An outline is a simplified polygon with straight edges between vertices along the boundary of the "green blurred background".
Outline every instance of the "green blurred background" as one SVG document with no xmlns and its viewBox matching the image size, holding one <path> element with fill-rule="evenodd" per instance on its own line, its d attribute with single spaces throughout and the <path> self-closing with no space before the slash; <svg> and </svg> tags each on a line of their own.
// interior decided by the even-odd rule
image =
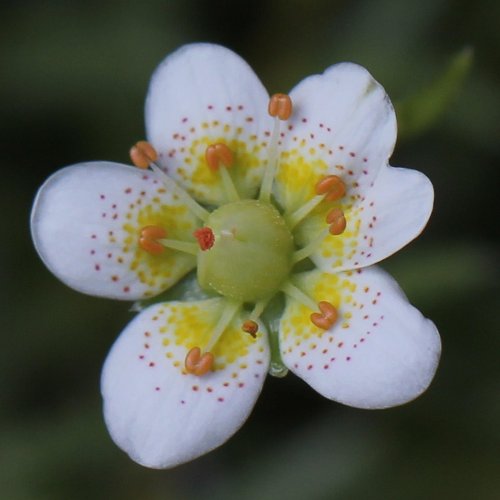
<svg viewBox="0 0 500 500">
<path fill-rule="evenodd" d="M 3 175 L 0 185 L 0 211 L 4 226 L 0 248 L 1 317 L 0 380 L 0 498 L 11 499 L 324 499 L 500 499 L 500 421 L 498 215 L 500 112 L 500 1 L 391 0 L 161 1 L 3 1 L 0 6 L 0 159 Z M 131 317 L 127 304 L 83 296 L 62 285 L 45 269 L 31 245 L 28 224 L 30 206 L 37 188 L 57 168 L 84 160 L 103 159 L 127 162 L 129 145 L 144 137 L 143 104 L 150 74 L 163 57 L 181 44 L 195 41 L 217 41 L 237 51 L 252 65 L 270 92 L 285 91 L 304 77 L 345 59 L 364 64 L 383 85 L 395 102 L 403 101 L 400 113 L 402 132 L 391 163 L 420 169 L 432 179 L 436 192 L 435 212 L 423 236 L 383 264 L 399 281 L 413 303 L 436 322 L 443 338 L 443 356 L 437 376 L 427 393 L 409 405 L 385 411 L 360 411 L 325 400 L 292 374 L 281 380 L 269 379 L 251 417 L 240 431 L 221 448 L 193 462 L 168 471 L 152 471 L 136 465 L 111 442 L 103 423 L 99 390 L 100 369 L 110 345 Z M 474 64 L 460 89 L 439 79 L 456 53 L 468 45 L 474 49 Z M 442 109 L 446 111 L 412 128 L 419 111 Z"/>
</svg>

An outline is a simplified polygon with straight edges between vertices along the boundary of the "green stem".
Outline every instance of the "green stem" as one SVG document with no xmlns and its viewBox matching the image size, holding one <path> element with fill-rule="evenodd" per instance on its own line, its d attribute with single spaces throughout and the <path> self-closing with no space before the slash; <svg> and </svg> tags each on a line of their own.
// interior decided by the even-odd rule
<svg viewBox="0 0 500 500">
<path fill-rule="evenodd" d="M 270 329 L 269 334 L 269 342 L 271 353 L 271 361 L 270 365 L 269 374 L 275 377 L 281 378 L 287 375 L 288 369 L 283 362 L 281 357 L 279 339 L 279 334 L 277 330 Z"/>
</svg>

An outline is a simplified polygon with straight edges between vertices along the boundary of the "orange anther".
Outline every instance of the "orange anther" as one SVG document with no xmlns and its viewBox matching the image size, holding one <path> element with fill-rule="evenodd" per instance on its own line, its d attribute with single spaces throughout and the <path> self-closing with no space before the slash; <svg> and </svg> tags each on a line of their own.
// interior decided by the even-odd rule
<svg viewBox="0 0 500 500">
<path fill-rule="evenodd" d="M 268 107 L 268 113 L 273 117 L 277 117 L 281 120 L 288 120 L 291 115 L 293 107 L 291 99 L 287 94 L 278 93 L 273 95 L 270 99 Z"/>
<path fill-rule="evenodd" d="M 214 357 L 212 353 L 206 351 L 202 356 L 200 347 L 194 347 L 189 350 L 186 356 L 185 361 L 185 368 L 187 372 L 195 375 L 200 376 L 204 375 L 212 369 L 214 361 Z"/>
<path fill-rule="evenodd" d="M 211 228 L 207 227 L 203 227 L 196 230 L 193 234 L 198 241 L 201 250 L 204 251 L 209 250 L 214 244 L 215 240 L 215 236 Z"/>
<path fill-rule="evenodd" d="M 161 226 L 149 225 L 150 226 L 145 226 L 141 231 L 141 237 L 143 237 L 149 239 L 155 239 L 153 240 L 164 238 L 167 236 L 167 231 L 162 227 Z"/>
<path fill-rule="evenodd" d="M 158 158 L 158 154 L 154 148 L 149 142 L 145 141 L 138 141 L 130 150 L 130 157 L 133 164 L 137 167 L 142 169 L 146 169 L 152 163 L 156 162 Z"/>
<path fill-rule="evenodd" d="M 346 189 L 345 185 L 341 178 L 335 175 L 329 175 L 318 181 L 315 187 L 315 190 L 318 195 L 325 195 L 325 199 L 329 201 L 333 201 L 337 200 L 341 198 L 345 195 Z"/>
<path fill-rule="evenodd" d="M 334 208 L 328 212 L 326 217 L 326 221 L 330 226 L 329 230 L 330 234 L 334 235 L 338 235 L 342 234 L 345 230 L 346 226 L 346 219 L 343 211 L 338 208 Z"/>
<path fill-rule="evenodd" d="M 256 334 L 258 330 L 258 325 L 255 321 L 251 320 L 247 320 L 243 323 L 242 328 L 242 330 L 247 333 L 248 333 L 254 338 L 256 338 Z"/>
<path fill-rule="evenodd" d="M 162 244 L 156 240 L 167 237 L 167 231 L 160 226 L 149 225 L 151 226 L 145 226 L 141 231 L 139 241 L 139 246 L 144 250 L 153 255 L 158 255 L 164 252 L 165 249 Z"/>
<path fill-rule="evenodd" d="M 310 319 L 313 324 L 319 328 L 327 330 L 337 321 L 338 317 L 338 313 L 336 308 L 330 303 L 326 301 L 321 301 L 317 304 L 321 312 L 315 312 L 310 315 Z"/>
<path fill-rule="evenodd" d="M 219 167 L 221 162 L 226 168 L 230 168 L 233 164 L 233 154 L 229 147 L 223 143 L 217 143 L 207 147 L 205 155 L 206 161 L 208 166 L 212 171 L 216 171 Z"/>
</svg>

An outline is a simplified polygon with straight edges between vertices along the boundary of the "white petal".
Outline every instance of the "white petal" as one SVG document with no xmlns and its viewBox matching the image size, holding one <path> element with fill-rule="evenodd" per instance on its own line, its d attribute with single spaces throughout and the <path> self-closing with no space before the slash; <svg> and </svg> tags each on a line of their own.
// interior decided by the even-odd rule
<svg viewBox="0 0 500 500">
<path fill-rule="evenodd" d="M 373 186 L 367 190 L 359 202 L 345 208 L 347 227 L 343 234 L 336 236 L 327 236 L 319 249 L 310 257 L 320 269 L 328 272 L 334 272 L 368 266 L 382 260 L 397 251 L 418 236 L 426 225 L 432 211 L 434 194 L 432 184 L 426 176 L 416 170 L 388 167 L 383 166 Z M 311 216 L 298 228 L 297 241 L 305 243 L 319 233 L 325 225 L 325 212 L 321 215 Z"/>
<path fill-rule="evenodd" d="M 293 104 L 293 113 L 285 129 L 283 141 L 283 154 L 277 179 L 277 198 L 287 210 L 295 210 L 313 195 L 316 182 L 324 175 L 333 174 L 342 177 L 351 195 L 361 192 L 374 180 L 382 166 L 386 164 L 393 150 L 396 138 L 396 120 L 393 107 L 384 90 L 363 67 L 351 63 L 342 63 L 330 67 L 321 75 L 313 75 L 299 83 L 290 93 Z"/>
<path fill-rule="evenodd" d="M 402 404 L 415 398 L 427 389 L 435 373 L 441 352 L 440 337 L 434 324 L 408 303 L 406 298 L 396 282 L 386 273 L 375 266 L 361 270 L 330 275 L 316 271 L 300 275 L 297 283 L 317 301 L 326 300 L 336 307 L 340 317 L 328 332 L 314 326 L 309 319 L 311 311 L 293 300 L 289 299 L 280 326 L 280 346 L 285 364 L 295 373 L 325 397 L 359 408 L 383 408 Z"/>
<path fill-rule="evenodd" d="M 155 468 L 168 468 L 195 458 L 220 445 L 233 435 L 247 418 L 260 392 L 269 364 L 267 337 L 262 326 L 256 340 L 241 330 L 242 316 L 237 318 L 211 351 L 215 357 L 215 370 L 202 376 L 185 373 L 184 362 L 188 350 L 197 345 L 203 350 L 224 304 L 224 299 L 211 299 L 206 301 L 183 303 L 175 302 L 155 305 L 145 310 L 130 323 L 117 340 L 106 361 L 102 376 L 102 390 L 106 423 L 114 441 L 138 463 Z"/>
<path fill-rule="evenodd" d="M 162 255 L 151 255 L 138 246 L 140 230 L 147 225 L 162 225 L 169 233 L 169 238 L 188 239 L 196 227 L 196 220 L 153 175 L 128 166 L 107 162 L 91 162 L 71 166 L 54 173 L 41 187 L 34 203 L 31 221 L 32 236 L 37 250 L 45 264 L 59 279 L 72 288 L 88 294 L 120 299 L 133 300 L 154 295 L 167 288 L 195 266 L 194 256 L 166 250 Z"/>
<path fill-rule="evenodd" d="M 248 64 L 230 50 L 220 46 L 208 44 L 191 44 L 183 47 L 166 58 L 153 75 L 146 103 L 146 125 L 148 139 L 160 153 L 160 163 L 196 197 L 203 202 L 218 205 L 226 200 L 219 174 L 208 170 L 205 159 L 205 151 L 208 145 L 223 142 L 233 151 L 235 164 L 230 171 L 238 190 L 245 198 L 254 195 L 260 182 L 266 150 L 261 143 L 266 139 L 265 132 L 270 130 L 273 122 L 267 113 L 269 95 Z"/>
</svg>

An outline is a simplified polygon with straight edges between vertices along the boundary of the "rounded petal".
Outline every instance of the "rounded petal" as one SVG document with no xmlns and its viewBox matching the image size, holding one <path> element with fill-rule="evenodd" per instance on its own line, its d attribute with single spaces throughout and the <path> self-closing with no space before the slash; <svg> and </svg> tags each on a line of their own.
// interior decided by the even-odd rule
<svg viewBox="0 0 500 500">
<path fill-rule="evenodd" d="M 194 256 L 168 250 L 160 255 L 151 255 L 138 246 L 138 242 L 141 229 L 149 225 L 159 225 L 167 229 L 169 238 L 194 240 L 192 233 L 196 228 L 196 220 L 184 205 L 151 174 L 128 166 L 109 162 L 92 162 L 70 166 L 56 172 L 41 186 L 34 203 L 31 219 L 32 236 L 38 253 L 48 268 L 64 283 L 77 290 L 88 294 L 119 299 L 132 300 L 152 296 L 166 289 L 195 266 Z"/>
<path fill-rule="evenodd" d="M 403 168 L 383 167 L 380 172 L 373 186 L 369 188 L 359 202 L 353 205 L 342 206 L 347 222 L 346 230 L 340 235 L 335 236 L 329 235 L 311 258 L 320 269 L 327 272 L 335 272 L 363 267 L 379 262 L 397 251 L 418 236 L 426 225 L 432 211 L 434 195 L 432 184 L 425 175 L 417 171 Z M 296 240 L 305 244 L 324 228 L 326 211 L 323 210 L 307 218 L 297 230 Z"/>
<path fill-rule="evenodd" d="M 343 179 L 351 196 L 360 193 L 374 180 L 382 166 L 386 164 L 393 150 L 396 138 L 396 120 L 393 106 L 381 85 L 363 67 L 350 63 L 341 63 L 331 67 L 322 74 L 310 76 L 297 85 L 290 93 L 293 104 L 293 113 L 284 132 L 280 169 L 277 176 L 276 191 L 277 199 L 287 210 L 294 211 L 314 195 L 314 186 L 321 177 L 328 174 L 335 174 Z"/>
<path fill-rule="evenodd" d="M 216 299 L 185 303 L 175 302 L 154 305 L 145 310 L 130 323 L 117 340 L 104 365 L 101 387 L 104 400 L 105 419 L 113 440 L 138 463 L 155 468 L 168 468 L 195 458 L 220 445 L 233 435 L 247 418 L 261 390 L 269 364 L 269 353 L 266 334 L 262 326 L 255 339 L 240 329 L 244 317 L 238 315 L 211 351 L 215 358 L 214 370 L 200 377 L 185 372 L 184 365 L 187 352 L 194 346 L 204 349 L 224 306 L 224 299 Z"/>
<path fill-rule="evenodd" d="M 218 205 L 227 201 L 220 175 L 207 167 L 205 153 L 208 146 L 217 143 L 224 143 L 232 150 L 234 162 L 230 172 L 241 197 L 253 197 L 259 185 L 266 153 L 265 141 L 273 122 L 267 113 L 269 95 L 248 64 L 233 52 L 223 47 L 210 44 L 191 44 L 183 47 L 166 58 L 157 69 L 152 78 L 146 103 L 146 125 L 148 138 L 160 154 L 159 162 L 169 173 L 184 185 L 193 196 L 205 203 Z"/>
<path fill-rule="evenodd" d="M 315 271 L 299 275 L 297 284 L 317 301 L 326 300 L 337 308 L 339 318 L 329 330 L 322 330 L 313 325 L 309 318 L 311 310 L 289 298 L 280 326 L 280 346 L 283 361 L 291 370 L 324 396 L 348 405 L 361 408 L 383 408 L 402 404 L 415 398 L 427 389 L 435 373 L 441 352 L 440 338 L 435 325 L 410 304 L 397 284 L 388 274 L 375 266 L 365 269 L 331 275 Z"/>
</svg>

